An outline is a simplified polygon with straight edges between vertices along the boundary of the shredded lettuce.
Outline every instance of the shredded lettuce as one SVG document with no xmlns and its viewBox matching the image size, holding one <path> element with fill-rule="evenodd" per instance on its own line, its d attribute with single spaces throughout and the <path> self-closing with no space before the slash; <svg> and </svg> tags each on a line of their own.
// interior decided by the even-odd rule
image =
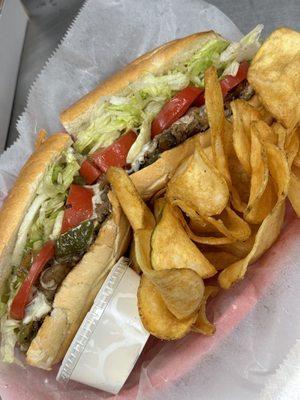
<svg viewBox="0 0 300 400">
<path fill-rule="evenodd" d="M 217 68 L 219 76 L 229 75 L 236 75 L 241 61 L 252 59 L 260 45 L 259 39 L 263 26 L 259 25 L 238 43 L 231 43 L 221 38 L 216 38 L 209 41 L 199 50 L 192 54 L 189 59 L 177 65 L 177 67 L 163 75 L 158 76 L 147 74 L 137 81 L 130 84 L 122 94 L 108 97 L 95 110 L 91 123 L 77 134 L 75 148 L 79 153 L 86 154 L 96 151 L 100 147 L 108 147 L 120 136 L 132 128 L 139 133 L 138 138 L 131 148 L 127 158 L 127 162 L 133 162 L 145 143 L 150 140 L 150 129 L 151 121 L 159 111 L 164 103 L 176 93 L 190 84 L 202 87 L 204 86 L 204 72 L 209 66 L 213 65 Z M 149 104 L 156 104 L 156 114 L 150 114 L 146 111 Z"/>
<path fill-rule="evenodd" d="M 260 37 L 261 33 L 263 29 L 263 25 L 261 24 L 256 26 L 253 30 L 243 37 L 240 41 L 236 43 L 232 43 L 228 46 L 226 50 L 224 50 L 220 56 L 220 62 L 229 65 L 234 62 L 240 62 L 245 60 L 250 61 L 254 56 L 260 47 L 261 46 Z"/>
<path fill-rule="evenodd" d="M 141 126 L 139 134 L 136 140 L 131 147 L 126 160 L 129 164 L 133 163 L 141 151 L 144 145 L 151 140 L 151 124 L 153 119 L 158 113 L 162 107 L 164 103 L 163 101 L 154 101 L 149 103 L 145 110 L 144 114 L 144 118 Z"/>
<path fill-rule="evenodd" d="M 18 337 L 18 331 L 20 327 L 20 322 L 11 319 L 7 319 L 6 314 L 1 320 L 1 348 L 0 346 L 1 357 L 4 362 L 11 363 L 16 362 L 14 352 L 15 347 Z"/>
<path fill-rule="evenodd" d="M 187 73 L 191 81 L 197 86 L 204 87 L 204 73 L 206 69 L 213 65 L 219 68 L 221 67 L 220 56 L 223 50 L 227 48 L 229 44 L 226 40 L 220 39 L 215 39 L 210 41 L 205 45 L 195 54 L 191 58 L 186 64 Z"/>
</svg>

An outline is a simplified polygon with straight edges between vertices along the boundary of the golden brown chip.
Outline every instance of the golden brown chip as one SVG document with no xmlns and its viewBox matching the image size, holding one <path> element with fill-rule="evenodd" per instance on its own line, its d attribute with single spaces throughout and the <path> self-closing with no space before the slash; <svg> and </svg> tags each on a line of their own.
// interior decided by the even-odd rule
<svg viewBox="0 0 300 400">
<path fill-rule="evenodd" d="M 293 167 L 291 173 L 289 186 L 288 197 L 292 205 L 292 206 L 298 217 L 300 217 L 300 169 L 296 167 Z"/>
<path fill-rule="evenodd" d="M 250 187 L 250 180 L 251 174 L 247 173 L 234 153 L 229 159 L 229 167 L 232 183 L 232 191 L 235 189 L 238 194 L 238 198 L 241 200 L 236 200 L 236 198 L 231 199 L 233 206 L 237 211 L 242 212 L 245 210 L 249 199 Z"/>
<path fill-rule="evenodd" d="M 188 268 L 197 272 L 200 277 L 205 278 L 211 277 L 216 273 L 215 269 L 203 255 L 194 243 L 191 241 L 182 225 L 182 215 L 180 215 L 180 211 L 175 209 L 168 201 L 164 206 L 160 220 L 153 232 L 151 240 L 151 260 L 152 266 L 155 270 L 159 270 L 177 268 Z"/>
<path fill-rule="evenodd" d="M 210 67 L 205 72 L 204 78 L 205 82 L 205 102 L 207 115 L 210 128 L 211 138 L 211 145 L 214 164 L 225 179 L 229 185 L 230 182 L 230 177 L 228 167 L 227 156 L 225 152 L 224 145 L 225 124 L 224 105 L 222 92 L 219 80 L 218 79 L 216 67 Z"/>
<path fill-rule="evenodd" d="M 287 131 L 280 123 L 276 122 L 274 122 L 271 127 L 277 137 L 277 145 L 282 151 L 283 149 L 284 151 L 287 132 Z"/>
<path fill-rule="evenodd" d="M 137 261 L 145 276 L 153 283 L 163 299 L 168 310 L 175 316 L 180 319 L 186 318 L 199 309 L 204 290 L 203 282 L 199 275 L 194 271 L 189 269 L 168 269 L 157 271 L 153 270 L 151 266 L 150 256 L 151 248 L 150 250 L 151 230 L 147 229 L 143 230 L 138 230 L 134 233 L 136 256 Z"/>
<path fill-rule="evenodd" d="M 134 271 L 138 273 L 139 275 L 142 272 L 140 267 L 137 261 L 136 256 L 135 248 L 135 244 L 134 237 L 131 242 L 130 251 L 129 255 L 130 265 Z"/>
<path fill-rule="evenodd" d="M 277 137 L 276 129 L 275 131 L 268 125 L 262 120 L 260 120 L 252 122 L 251 127 L 251 131 L 255 132 L 260 141 L 264 143 L 265 142 L 275 144 L 277 144 L 278 140 L 278 135 Z"/>
<path fill-rule="evenodd" d="M 257 260 L 260 256 L 266 252 L 275 241 L 279 235 L 283 223 L 285 210 L 285 202 L 282 201 L 277 204 L 269 215 L 265 219 L 262 223 L 256 235 L 254 245 L 252 249 L 246 257 L 234 263 L 222 271 L 219 276 L 218 279 L 220 286 L 224 289 L 228 289 L 236 282 L 244 278 L 248 265 Z"/>
<path fill-rule="evenodd" d="M 125 171 L 121 168 L 114 167 L 110 167 L 107 172 L 107 178 L 109 182 L 112 186 L 115 193 L 120 203 L 124 213 L 128 219 L 133 229 L 135 230 L 139 229 L 152 228 L 155 226 L 155 219 L 153 215 L 140 196 L 131 180 Z"/>
<path fill-rule="evenodd" d="M 277 192 L 277 201 L 279 202 L 284 199 L 285 199 L 288 193 L 290 173 L 288 162 L 284 152 L 274 145 L 269 143 L 265 143 L 266 148 L 268 161 L 269 172 L 274 182 Z"/>
<path fill-rule="evenodd" d="M 233 144 L 235 151 L 237 157 L 245 171 L 250 175 L 251 173 L 250 157 L 251 149 L 251 144 L 250 131 L 251 123 L 260 119 L 260 115 L 258 111 L 247 103 L 246 101 L 237 99 L 231 103 L 231 107 L 233 115 Z"/>
<path fill-rule="evenodd" d="M 210 297 L 214 297 L 218 294 L 219 290 L 220 289 L 216 286 L 206 286 L 205 289 L 197 319 L 194 324 L 192 328 L 193 331 L 209 336 L 213 335 L 215 332 L 215 327 L 208 319 L 206 313 L 206 308 L 207 302 Z"/>
<path fill-rule="evenodd" d="M 222 270 L 237 261 L 238 261 L 239 258 L 235 255 L 231 253 L 224 251 L 208 251 L 203 253 L 205 256 L 217 270 Z"/>
<path fill-rule="evenodd" d="M 267 110 L 280 122 L 287 128 L 294 128 L 300 120 L 300 33 L 286 28 L 281 28 L 274 31 L 261 47 L 255 56 L 248 71 L 248 80 L 250 84 L 255 90 Z"/>
<path fill-rule="evenodd" d="M 252 224 L 260 224 L 270 213 L 274 207 L 277 201 L 277 193 L 273 181 L 269 176 L 267 185 L 262 195 L 254 202 L 252 206 L 247 208 L 247 212 L 245 212 L 244 217 L 246 221 Z"/>
<path fill-rule="evenodd" d="M 255 93 L 248 101 L 249 104 L 260 112 L 261 119 L 269 125 L 272 123 L 273 119 L 273 118 L 269 111 L 267 111 L 259 99 L 259 98 Z"/>
<path fill-rule="evenodd" d="M 296 157 L 299 150 L 299 138 L 298 133 L 296 129 L 294 129 L 286 136 L 286 140 L 284 149 L 285 151 L 289 167 L 290 169 L 294 162 Z"/>
<path fill-rule="evenodd" d="M 157 198 L 154 202 L 153 210 L 156 221 L 159 221 L 161 214 L 165 204 L 166 200 L 164 197 L 159 197 L 161 198 Z"/>
<path fill-rule="evenodd" d="M 219 250 L 228 252 L 234 255 L 239 259 L 241 259 L 245 257 L 252 249 L 254 244 L 256 233 L 254 229 L 252 230 L 254 231 L 252 234 L 247 240 L 243 242 L 241 241 L 237 241 L 230 244 L 226 244 L 218 246 Z"/>
<path fill-rule="evenodd" d="M 225 180 L 219 172 L 208 159 L 199 143 L 196 142 L 195 151 L 192 157 L 188 159 L 186 163 L 178 169 L 168 184 L 167 197 L 171 203 L 180 202 L 180 207 L 186 214 L 190 208 L 202 215 L 212 215 L 219 214 L 225 207 L 229 198 L 229 191 Z"/>
<path fill-rule="evenodd" d="M 250 193 L 246 212 L 259 200 L 266 188 L 268 181 L 268 166 L 266 152 L 257 134 L 256 125 L 252 124 L 251 127 L 251 151 L 250 158 L 251 172 L 251 176 Z"/>
<path fill-rule="evenodd" d="M 247 222 L 245 221 L 234 212 L 230 207 L 226 207 L 218 217 L 206 217 L 207 222 L 214 226 L 217 230 L 225 236 L 233 240 L 237 240 L 244 241 L 248 239 L 251 234 L 251 230 Z"/>
<path fill-rule="evenodd" d="M 190 330 L 197 317 L 197 313 L 183 320 L 178 320 L 167 308 L 160 294 L 156 288 L 146 276 L 142 276 L 142 277 L 138 291 L 138 304 L 140 317 L 146 330 L 158 338 L 165 340 L 176 340 L 186 335 Z"/>
</svg>

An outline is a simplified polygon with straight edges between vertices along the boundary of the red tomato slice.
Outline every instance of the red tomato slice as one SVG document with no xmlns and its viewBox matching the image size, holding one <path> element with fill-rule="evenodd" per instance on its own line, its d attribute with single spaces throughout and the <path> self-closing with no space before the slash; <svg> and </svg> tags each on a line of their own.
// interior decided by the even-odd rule
<svg viewBox="0 0 300 400">
<path fill-rule="evenodd" d="M 92 163 L 87 160 L 84 160 L 81 165 L 79 172 L 81 176 L 85 179 L 86 183 L 90 185 L 94 183 L 99 177 L 102 173 L 99 169 L 95 167 Z"/>
<path fill-rule="evenodd" d="M 183 116 L 191 105 L 200 94 L 203 90 L 199 88 L 189 86 L 178 93 L 168 102 L 164 106 L 154 120 L 153 119 L 152 125 L 151 136 L 153 138 L 171 125 L 182 116 Z"/>
<path fill-rule="evenodd" d="M 42 248 L 36 256 L 31 267 L 27 276 L 18 291 L 12 302 L 10 309 L 10 315 L 12 319 L 18 320 L 22 320 L 25 315 L 25 309 L 26 305 L 30 300 L 30 295 L 32 287 L 35 283 L 46 264 L 54 257 L 55 251 L 55 245 L 53 241 L 48 241 Z"/>
<path fill-rule="evenodd" d="M 70 229 L 78 225 L 82 222 L 92 217 L 93 211 L 93 206 L 92 202 L 93 192 L 92 190 L 78 185 L 72 184 L 70 187 L 70 189 L 66 204 L 66 208 L 64 214 L 62 226 L 62 233 L 64 233 Z"/>
<path fill-rule="evenodd" d="M 111 145 L 105 149 L 94 153 L 90 155 L 90 158 L 93 162 L 101 171 L 106 172 L 108 167 L 112 166 L 121 167 L 125 167 L 127 155 L 132 145 L 135 141 L 137 137 L 136 132 L 130 131 L 123 135 L 115 142 Z"/>
<path fill-rule="evenodd" d="M 223 78 L 220 83 L 223 96 L 224 98 L 227 94 L 231 90 L 247 78 L 247 73 L 249 68 L 249 64 L 246 60 L 240 64 L 237 74 L 234 76 L 228 75 Z M 205 104 L 205 102 L 204 89 L 201 94 L 197 97 L 193 104 L 194 105 L 198 107 L 200 107 Z"/>
<path fill-rule="evenodd" d="M 249 64 L 246 60 L 240 64 L 237 74 L 234 76 L 229 75 L 225 77 L 221 81 L 221 86 L 223 97 L 225 97 L 228 93 L 231 90 L 247 78 L 247 73 L 249 68 Z"/>
</svg>

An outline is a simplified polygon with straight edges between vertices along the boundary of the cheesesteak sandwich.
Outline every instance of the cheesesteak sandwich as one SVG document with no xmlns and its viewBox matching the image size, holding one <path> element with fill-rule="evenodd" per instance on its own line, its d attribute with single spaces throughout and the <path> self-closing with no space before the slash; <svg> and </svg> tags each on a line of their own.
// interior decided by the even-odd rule
<svg viewBox="0 0 300 400">
<path fill-rule="evenodd" d="M 166 44 L 139 58 L 62 113 L 61 120 L 67 132 L 51 136 L 33 154 L 23 168 L 1 211 L 0 219 L 1 305 L 1 355 L 8 362 L 15 361 L 14 350 L 16 343 L 26 355 L 27 363 L 47 370 L 61 360 L 85 315 L 89 309 L 107 273 L 116 261 L 127 249 L 130 233 L 129 225 L 108 185 L 105 174 L 110 165 L 126 168 L 143 199 L 147 199 L 164 187 L 179 164 L 193 152 L 196 139 L 204 146 L 209 145 L 208 122 L 205 109 L 204 88 L 204 72 L 211 64 L 216 67 L 220 78 L 226 115 L 231 116 L 230 101 L 237 98 L 249 100 L 254 94 L 246 79 L 249 63 L 259 47 L 259 37 L 262 27 L 258 26 L 238 43 L 231 43 L 213 32 L 198 33 Z"/>
</svg>

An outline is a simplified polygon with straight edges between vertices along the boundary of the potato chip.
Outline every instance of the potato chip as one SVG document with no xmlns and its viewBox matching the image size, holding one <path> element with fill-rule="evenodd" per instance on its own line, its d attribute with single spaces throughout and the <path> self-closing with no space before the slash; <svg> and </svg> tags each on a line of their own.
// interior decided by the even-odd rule
<svg viewBox="0 0 300 400">
<path fill-rule="evenodd" d="M 236 190 L 238 194 L 239 200 L 240 205 L 235 204 L 236 199 L 231 199 L 234 208 L 238 211 L 243 212 L 246 208 L 249 199 L 250 189 L 250 180 L 251 174 L 247 173 L 234 153 L 229 159 L 229 169 L 231 177 L 232 182 L 232 186 L 231 191 Z"/>
<path fill-rule="evenodd" d="M 135 243 L 134 238 L 131 242 L 129 257 L 130 265 L 131 267 L 136 273 L 141 274 L 141 269 L 137 261 L 136 256 L 135 247 Z"/>
<path fill-rule="evenodd" d="M 269 172 L 274 182 L 277 192 L 277 201 L 279 202 L 284 199 L 285 199 L 288 193 L 290 173 L 288 162 L 284 152 L 274 145 L 270 143 L 265 143 L 266 148 L 268 161 Z"/>
<path fill-rule="evenodd" d="M 277 144 L 278 140 L 278 137 L 275 131 L 268 125 L 263 121 L 262 120 L 258 120 L 251 123 L 251 131 L 254 131 L 261 142 L 265 142 L 275 144 Z"/>
<path fill-rule="evenodd" d="M 251 207 L 255 204 L 262 195 L 267 185 L 268 181 L 268 175 L 269 173 L 268 168 L 268 164 L 267 160 L 266 151 L 261 142 L 256 132 L 257 125 L 251 124 L 251 152 L 250 156 L 251 174 L 250 193 L 247 207 L 246 214 Z"/>
<path fill-rule="evenodd" d="M 252 224 L 260 224 L 270 213 L 274 207 L 277 201 L 277 193 L 273 181 L 269 176 L 267 185 L 262 195 L 252 205 L 248 207 L 246 213 L 245 211 L 244 217 L 246 221 Z"/>
<path fill-rule="evenodd" d="M 233 211 L 230 207 L 226 207 L 218 217 L 201 217 L 197 215 L 196 217 L 191 219 L 190 226 L 183 221 L 183 225 L 189 236 L 195 242 L 203 244 L 216 244 L 214 245 L 229 243 L 236 240 L 247 240 L 251 233 L 251 229 L 247 223 Z M 207 233 L 216 234 L 217 236 L 208 237 Z M 222 237 L 219 235 L 225 235 Z"/>
<path fill-rule="evenodd" d="M 153 210 L 156 221 L 159 221 L 161 214 L 165 204 L 166 200 L 164 197 L 159 197 L 161 198 L 158 198 L 154 201 Z"/>
<path fill-rule="evenodd" d="M 276 122 L 274 122 L 271 127 L 277 137 L 277 145 L 282 151 L 283 149 L 284 151 L 287 132 L 287 131 L 280 123 Z"/>
<path fill-rule="evenodd" d="M 225 132 L 225 124 L 224 105 L 222 92 L 216 69 L 215 67 L 210 67 L 205 72 L 204 78 L 205 82 L 205 101 L 206 109 L 211 136 L 211 145 L 214 164 L 229 184 L 231 180 L 228 167 L 227 157 L 224 148 L 224 141 L 223 137 Z"/>
<path fill-rule="evenodd" d="M 194 154 L 183 166 L 179 168 L 169 182 L 167 192 L 167 198 L 173 203 L 179 200 L 183 211 L 185 212 L 189 209 L 193 209 L 201 215 L 205 215 L 209 216 L 221 213 L 228 201 L 229 197 L 229 191 L 225 180 L 219 172 L 208 159 L 199 143 L 196 143 Z"/>
<path fill-rule="evenodd" d="M 267 110 L 280 122 L 287 128 L 294 128 L 300 120 L 300 33 L 286 28 L 281 28 L 274 31 L 263 44 L 256 54 L 252 62 L 248 72 L 248 80 L 250 84 L 255 90 Z"/>
<path fill-rule="evenodd" d="M 299 150 L 299 138 L 298 133 L 296 129 L 295 129 L 289 133 L 286 137 L 285 146 L 284 148 L 286 155 L 289 167 L 290 169 L 294 162 L 296 157 Z"/>
<path fill-rule="evenodd" d="M 300 169 L 296 167 L 293 167 L 291 173 L 289 187 L 288 193 L 288 197 L 290 201 L 292 206 L 298 217 L 300 217 Z"/>
<path fill-rule="evenodd" d="M 110 167 L 107 172 L 107 178 L 110 184 L 111 184 L 125 214 L 134 230 L 147 228 L 147 227 L 151 228 L 155 226 L 155 219 L 153 215 L 149 209 L 139 195 L 136 189 L 131 180 L 125 171 L 121 168 L 114 167 Z"/>
<path fill-rule="evenodd" d="M 234 255 L 239 259 L 244 258 L 252 249 L 254 244 L 256 233 L 255 235 L 255 231 L 246 241 L 236 241 L 230 244 L 226 244 L 218 246 L 219 250 L 228 252 Z"/>
<path fill-rule="evenodd" d="M 163 340 L 175 340 L 184 336 L 189 332 L 197 317 L 197 313 L 183 320 L 178 320 L 167 308 L 160 294 L 156 288 L 146 276 L 142 276 L 142 277 L 138 291 L 138 304 L 140 317 L 145 328 L 149 332 L 153 335 Z"/>
<path fill-rule="evenodd" d="M 273 121 L 273 117 L 269 111 L 267 111 L 259 99 L 259 97 L 255 94 L 248 100 L 248 104 L 249 104 L 253 107 L 258 110 L 262 120 L 268 124 L 269 126 Z"/>
<path fill-rule="evenodd" d="M 222 270 L 237 261 L 238 261 L 239 257 L 231 253 L 224 251 L 208 251 L 203 253 L 205 256 L 210 262 L 217 270 Z"/>
<path fill-rule="evenodd" d="M 182 215 L 179 214 L 179 210 L 174 209 L 167 201 L 163 209 L 160 221 L 156 226 L 153 232 L 151 240 L 151 262 L 153 269 L 157 270 L 177 268 L 188 268 L 197 272 L 200 277 L 205 278 L 211 277 L 216 273 L 215 269 L 203 255 L 194 243 L 191 241 L 182 225 Z"/>
<path fill-rule="evenodd" d="M 231 103 L 231 107 L 233 115 L 233 144 L 235 151 L 237 157 L 245 171 L 250 175 L 251 171 L 250 158 L 251 148 L 250 127 L 252 122 L 260 120 L 260 115 L 258 111 L 247 103 L 246 101 L 238 99 Z"/>
<path fill-rule="evenodd" d="M 296 167 L 300 167 L 300 144 L 298 150 L 298 151 L 293 161 L 293 165 Z M 299 138 L 300 132 L 300 128 L 298 128 L 297 130 L 298 140 Z"/>
<path fill-rule="evenodd" d="M 220 286 L 224 289 L 228 289 L 236 282 L 244 278 L 248 265 L 257 260 L 262 254 L 266 252 L 275 241 L 279 235 L 283 223 L 285 210 L 285 202 L 282 201 L 277 203 L 277 204 L 269 215 L 265 219 L 262 223 L 256 235 L 254 244 L 252 249 L 246 257 L 234 263 L 222 271 L 219 276 L 218 279 Z"/>
<path fill-rule="evenodd" d="M 206 217 L 207 222 L 214 226 L 220 233 L 229 238 L 233 240 L 237 240 L 244 241 L 248 239 L 251 234 L 251 230 L 247 222 L 245 221 L 234 212 L 230 207 L 226 207 L 218 217 Z"/>
<path fill-rule="evenodd" d="M 215 332 L 215 327 L 208 319 L 206 313 L 206 308 L 207 302 L 210 297 L 214 297 L 218 294 L 219 290 L 220 289 L 216 286 L 206 286 L 205 289 L 204 296 L 203 296 L 198 316 L 192 328 L 193 331 L 196 332 L 209 336 L 213 335 Z"/>
<path fill-rule="evenodd" d="M 175 316 L 180 319 L 186 318 L 199 309 L 204 290 L 203 282 L 200 276 L 194 271 L 190 269 L 167 269 L 156 271 L 152 269 L 150 259 L 151 255 L 150 242 L 152 233 L 150 229 L 145 229 L 143 230 L 137 230 L 134 235 L 135 242 L 136 256 L 137 261 L 145 276 L 153 283 L 163 299 L 169 311 Z"/>
</svg>

